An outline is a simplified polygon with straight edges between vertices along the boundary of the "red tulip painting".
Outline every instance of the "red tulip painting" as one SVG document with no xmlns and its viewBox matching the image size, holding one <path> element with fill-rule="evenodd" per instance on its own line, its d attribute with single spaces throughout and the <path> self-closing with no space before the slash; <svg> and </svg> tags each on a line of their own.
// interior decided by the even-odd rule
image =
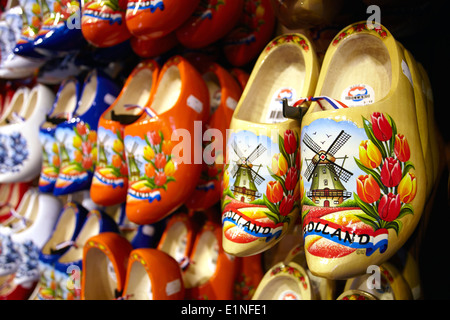
<svg viewBox="0 0 450 320">
<path fill-rule="evenodd" d="M 376 112 L 371 115 L 370 120 L 364 119 L 364 129 L 369 139 L 361 142 L 359 155 L 359 159 L 355 158 L 355 162 L 366 175 L 360 175 L 357 180 L 357 191 L 353 196 L 364 213 L 357 215 L 359 219 L 372 227 L 376 231 L 380 229 L 394 229 L 398 234 L 402 225 L 399 219 L 407 214 L 414 214 L 412 207 L 409 203 L 414 199 L 417 191 L 417 179 L 413 172 L 414 166 L 410 161 L 410 148 L 406 137 L 402 134 L 397 132 L 397 128 L 393 119 L 387 114 Z"/>
</svg>

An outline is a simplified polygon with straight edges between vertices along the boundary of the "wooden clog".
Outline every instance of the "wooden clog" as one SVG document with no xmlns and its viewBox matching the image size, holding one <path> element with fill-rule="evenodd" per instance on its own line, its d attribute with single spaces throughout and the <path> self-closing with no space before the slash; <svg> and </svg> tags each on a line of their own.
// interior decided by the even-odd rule
<svg viewBox="0 0 450 320">
<path fill-rule="evenodd" d="M 176 260 L 164 252 L 156 249 L 146 248 L 132 250 L 128 261 L 127 272 L 123 294 L 120 299 L 129 300 L 183 300 L 185 291 L 180 268 Z"/>
<path fill-rule="evenodd" d="M 81 300 L 113 300 L 121 296 L 124 288 L 125 281 L 129 256 L 133 248 L 129 241 L 117 233 L 111 232 L 104 232 L 88 239 L 83 249 L 83 264 L 82 269 L 84 275 L 81 280 Z"/>
<path fill-rule="evenodd" d="M 128 77 L 116 100 L 102 113 L 98 122 L 97 139 L 97 156 L 95 169 L 90 188 L 90 194 L 93 201 L 98 204 L 105 206 L 117 205 L 126 201 L 126 197 L 128 186 L 128 175 L 127 156 L 124 144 L 124 134 L 125 126 L 129 125 L 137 121 L 144 113 L 144 108 L 153 97 L 160 68 L 157 62 L 152 60 L 147 60 L 141 62 L 136 66 Z"/>
<path fill-rule="evenodd" d="M 126 126 L 124 133 L 124 143 L 127 154 L 128 168 L 128 190 L 126 202 L 126 214 L 130 221 L 139 224 L 150 224 L 158 221 L 169 215 L 185 203 L 197 184 L 202 168 L 202 148 L 201 144 L 202 124 L 206 122 L 209 114 L 209 93 L 206 85 L 199 72 L 185 59 L 180 56 L 174 56 L 165 63 L 160 72 L 155 94 L 151 104 L 146 106 L 144 117 L 135 123 Z"/>
<path fill-rule="evenodd" d="M 281 240 L 297 219 L 300 210 L 299 193 L 300 153 L 298 148 L 300 143 L 300 123 L 295 120 L 284 118 L 282 112 L 282 98 L 294 100 L 301 96 L 310 96 L 314 90 L 318 69 L 315 53 L 308 39 L 299 34 L 286 34 L 273 39 L 262 52 L 256 63 L 233 115 L 230 126 L 230 133 L 227 137 L 227 163 L 224 171 L 222 205 L 223 245 L 226 252 L 238 256 L 248 256 L 265 251 Z"/>
<path fill-rule="evenodd" d="M 418 126 L 413 86 L 405 69 L 406 59 L 402 50 L 390 32 L 382 25 L 368 26 L 365 21 L 350 25 L 337 34 L 326 52 L 314 97 L 305 99 L 312 102 L 302 120 L 301 152 L 302 174 L 302 219 L 306 256 L 309 268 L 314 275 L 335 279 L 344 279 L 365 273 L 368 266 L 381 264 L 389 259 L 410 237 L 422 215 L 427 193 L 427 180 Z"/>
</svg>

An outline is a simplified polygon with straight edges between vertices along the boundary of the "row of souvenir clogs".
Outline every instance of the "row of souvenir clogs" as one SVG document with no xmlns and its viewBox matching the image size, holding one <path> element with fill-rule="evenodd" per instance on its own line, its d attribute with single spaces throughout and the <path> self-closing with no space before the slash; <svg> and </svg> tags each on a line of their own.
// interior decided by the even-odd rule
<svg viewBox="0 0 450 320">
<path fill-rule="evenodd" d="M 146 60 L 138 64 L 131 73 L 120 92 L 114 82 L 105 74 L 99 70 L 90 71 L 83 83 L 76 78 L 68 78 L 60 86 L 55 96 L 46 86 L 38 84 L 30 90 L 25 87 L 17 89 L 2 113 L 2 123 L 0 131 L 3 131 L 5 152 L 0 180 L 2 184 L 30 181 L 39 176 L 39 191 L 59 196 L 83 190 L 90 190 L 92 200 L 99 205 L 110 206 L 127 201 L 127 215 L 134 223 L 145 224 L 158 221 L 184 203 L 192 210 L 206 209 L 220 201 L 221 163 L 206 164 L 202 159 L 198 160 L 195 154 L 202 151 L 202 141 L 195 141 L 198 134 L 202 135 L 204 125 L 217 130 L 224 136 L 248 75 L 238 68 L 228 71 L 215 62 L 191 62 L 180 56 L 173 56 L 161 68 L 155 60 Z M 183 143 L 185 154 L 192 153 L 192 157 L 184 158 L 178 157 L 171 152 L 177 145 L 172 137 L 174 132 L 187 132 L 192 135 L 192 143 Z M 225 144 L 216 147 L 216 159 L 223 159 Z M 147 209 L 147 203 L 154 207 L 154 215 L 141 214 Z M 167 188 L 169 184 L 178 185 L 178 188 Z M 23 141 L 21 145 L 13 140 Z"/>
<path fill-rule="evenodd" d="M 380 265 L 394 255 L 411 236 L 418 225 L 421 229 L 431 209 L 433 197 L 443 164 L 439 149 L 442 142 L 434 121 L 431 89 L 426 72 L 385 27 L 379 24 L 371 25 L 364 21 L 347 26 L 338 33 L 330 44 L 319 69 L 313 48 L 307 38 L 300 34 L 287 34 L 279 36 L 269 43 L 258 58 L 233 115 L 230 125 L 228 166 L 224 171 L 223 226 L 225 251 L 238 256 L 245 256 L 265 251 L 280 240 L 300 217 L 308 266 L 313 274 L 330 279 L 344 279 L 365 273 L 369 265 Z M 277 113 L 293 119 L 278 118 Z"/>
<path fill-rule="evenodd" d="M 34 71 L 51 59 L 82 49 L 88 43 L 98 48 L 117 46 L 129 40 L 131 48 L 140 56 L 146 58 L 159 56 L 179 45 L 188 48 L 202 48 L 223 38 L 223 51 L 232 65 L 241 66 L 252 60 L 269 40 L 275 29 L 275 19 L 269 0 L 257 1 L 248 1 L 240 0 L 218 3 L 196 0 L 185 1 L 181 4 L 172 0 L 144 1 L 90 1 L 81 6 L 80 0 L 11 0 L 8 8 L 3 15 L 1 27 L 4 39 L 0 77 L 19 78 L 32 75 Z"/>
<path fill-rule="evenodd" d="M 78 201 L 69 200 L 63 207 L 61 199 L 52 195 L 39 193 L 36 188 L 29 188 L 25 194 L 18 209 L 13 217 L 2 223 L 0 230 L 0 278 L 1 284 L 0 297 L 4 300 L 16 300 L 31 299 L 46 300 L 61 299 L 65 300 L 82 299 L 92 300 L 131 299 L 249 299 L 263 275 L 260 255 L 249 258 L 235 258 L 225 253 L 221 245 L 221 229 L 218 220 L 218 212 L 188 214 L 181 211 L 172 215 L 170 219 L 151 225 L 139 226 L 128 221 L 122 205 L 111 207 L 106 211 L 95 209 L 88 209 Z"/>
<path fill-rule="evenodd" d="M 375 269 L 368 270 L 366 275 L 347 280 L 342 294 L 336 297 L 338 287 L 337 282 L 312 275 L 308 269 L 302 245 L 295 245 L 281 261 L 274 264 L 264 273 L 261 254 L 243 258 L 236 258 L 225 253 L 221 245 L 221 229 L 218 220 L 221 211 L 213 209 L 204 214 L 198 212 L 194 214 L 179 211 L 165 221 L 154 225 L 138 226 L 127 221 L 122 205 L 105 212 L 95 209 L 89 210 L 76 201 L 69 201 L 63 206 L 61 200 L 51 195 L 39 194 L 35 188 L 29 188 L 15 218 L 3 223 L 0 232 L 0 279 L 1 283 L 0 296 L 1 300 L 21 300 L 26 299 L 49 300 L 59 299 L 68 300 L 174 300 L 186 299 L 233 300 L 292 300 L 371 299 L 401 300 L 421 298 L 420 280 L 416 263 L 410 254 L 403 257 L 401 265 L 388 262 L 381 265 L 374 275 Z"/>
<path fill-rule="evenodd" d="M 231 132 L 229 143 L 230 158 L 223 174 L 222 216 L 225 251 L 237 256 L 247 256 L 265 251 L 277 243 L 296 222 L 302 204 L 306 254 L 311 272 L 329 278 L 347 278 L 366 271 L 368 265 L 380 264 L 388 259 L 408 240 L 423 214 L 431 206 L 430 199 L 441 169 L 438 147 L 438 134 L 434 125 L 432 97 L 426 73 L 383 25 L 369 27 L 364 21 L 344 28 L 331 43 L 319 72 L 313 46 L 302 34 L 284 34 L 272 40 L 262 52 L 238 101 L 229 125 Z M 195 152 L 184 162 L 175 161 L 173 150 L 172 130 L 180 128 L 195 134 L 195 121 L 206 123 L 210 102 L 208 88 L 200 74 L 186 59 L 175 55 L 159 70 L 156 83 L 148 80 L 152 85 L 143 101 L 123 104 L 116 101 L 109 108 L 121 107 L 106 119 L 112 127 L 111 155 L 121 152 L 127 158 L 129 187 L 127 191 L 126 212 L 129 219 L 139 224 L 148 224 L 162 219 L 189 199 L 201 173 L 202 164 L 195 163 Z M 83 123 L 71 124 L 74 132 L 71 143 L 86 145 L 80 151 L 94 151 L 88 146 L 89 138 L 95 140 Z M 112 184 L 109 189 L 98 193 L 108 201 L 115 200 L 124 180 L 116 184 L 112 176 L 98 180 Z M 348 158 L 350 151 L 355 163 L 350 172 L 335 160 Z M 117 129 L 125 131 L 124 139 L 114 145 Z M 106 144 L 98 133 L 98 162 L 102 162 L 100 146 Z M 154 62 L 147 73 L 148 79 L 156 75 Z M 65 184 L 74 174 L 63 173 Z M 296 119 L 288 120 L 277 115 L 283 113 Z M 320 148 L 331 137 L 326 152 Z M 101 203 L 96 194 L 91 192 L 92 200 Z M 299 118 L 303 109 L 308 109 L 300 123 Z M 294 108 L 279 102 L 285 98 Z M 133 88 L 125 85 L 121 95 Z M 331 177 L 321 181 L 319 174 Z M 335 187 L 321 186 L 325 181 Z M 195 144 L 190 140 L 191 150 L 195 150 Z M 312 103 L 309 107 L 302 106 L 306 102 Z"/>
</svg>

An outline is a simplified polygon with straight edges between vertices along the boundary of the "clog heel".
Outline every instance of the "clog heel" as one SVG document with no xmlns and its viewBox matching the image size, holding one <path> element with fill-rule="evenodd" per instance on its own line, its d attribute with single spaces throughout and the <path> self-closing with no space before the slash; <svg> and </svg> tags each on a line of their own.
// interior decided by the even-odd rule
<svg viewBox="0 0 450 320">
<path fill-rule="evenodd" d="M 238 272 L 236 258 L 228 254 L 223 250 L 222 243 L 221 229 L 220 225 L 208 219 L 201 228 L 196 237 L 190 258 L 189 264 L 184 274 L 184 285 L 186 289 L 186 299 L 191 300 L 229 300 L 233 299 L 234 281 Z"/>
<path fill-rule="evenodd" d="M 171 0 L 155 0 L 142 2 L 137 0 L 131 0 L 127 2 L 126 21 L 127 28 L 133 36 L 150 39 L 160 38 L 170 33 L 175 30 L 188 19 L 197 7 L 201 0 L 185 1 L 181 3 L 179 1 Z"/>
<path fill-rule="evenodd" d="M 127 272 L 123 295 L 117 299 L 124 300 L 183 300 L 185 291 L 182 278 L 181 270 L 177 262 L 165 252 L 150 248 L 140 248 L 132 251 L 128 260 Z"/>
<path fill-rule="evenodd" d="M 39 176 L 42 160 L 42 150 L 40 146 L 39 135 L 39 127 L 44 122 L 46 114 L 48 113 L 54 101 L 55 97 L 54 93 L 46 86 L 38 84 L 33 87 L 19 112 L 13 114 L 14 118 L 10 124 L 0 126 L 0 147 L 4 153 L 3 161 L 0 167 L 0 183 L 21 182 L 25 182 L 30 181 Z"/>
<path fill-rule="evenodd" d="M 256 63 L 233 115 L 230 125 L 230 133 L 227 139 L 227 148 L 226 163 L 223 176 L 222 216 L 224 251 L 240 257 L 260 253 L 272 247 L 282 239 L 295 222 L 300 210 L 299 192 L 300 160 L 300 125 L 297 121 L 283 117 L 281 101 L 284 97 L 292 101 L 303 95 L 309 96 L 313 93 L 318 73 L 318 66 L 315 53 L 308 39 L 299 34 L 285 34 L 272 40 L 262 52 Z"/>
<path fill-rule="evenodd" d="M 127 2 L 123 0 L 121 1 L 106 2 L 100 1 L 93 1 L 85 2 L 82 9 L 81 26 L 82 33 L 87 42 L 97 47 L 111 47 L 119 44 L 129 39 L 131 36 L 126 24 L 125 17 Z"/>
<path fill-rule="evenodd" d="M 55 138 L 58 142 L 59 146 L 60 170 L 53 190 L 54 194 L 58 196 L 84 190 L 89 190 L 90 188 L 98 152 L 97 139 L 97 131 L 99 119 L 102 114 L 114 101 L 119 92 L 119 89 L 109 76 L 100 70 L 94 69 L 86 76 L 77 108 L 75 113 L 70 121 L 60 123 L 55 130 Z"/>
<path fill-rule="evenodd" d="M 241 95 L 242 91 L 238 83 L 228 71 L 216 63 L 205 63 L 199 67 L 210 93 L 210 115 L 204 135 L 204 156 L 210 150 L 209 158 L 204 157 L 204 161 L 201 175 L 195 190 L 185 204 L 188 209 L 199 211 L 208 209 L 220 201 L 222 191 L 221 187 L 222 183 L 223 170 L 225 159 L 226 142 L 224 138 L 229 127 L 233 113 Z M 220 137 L 216 136 L 220 133 Z"/>
<path fill-rule="evenodd" d="M 384 26 L 376 24 L 368 26 L 365 21 L 345 27 L 332 41 L 325 54 L 314 97 L 299 100 L 298 106 L 309 100 L 311 104 L 302 118 L 301 153 L 302 173 L 302 222 L 307 263 L 312 274 L 331 279 L 344 279 L 365 273 L 368 266 L 381 264 L 389 259 L 410 237 L 422 215 L 427 193 L 427 179 L 417 120 L 413 86 L 405 69 L 406 59 L 403 52 L 393 36 Z"/>
<path fill-rule="evenodd" d="M 150 224 L 158 221 L 169 215 L 186 202 L 196 185 L 202 169 L 202 148 L 200 138 L 203 125 L 207 120 L 209 113 L 209 93 L 206 85 L 199 72 L 185 59 L 180 56 L 174 56 L 165 63 L 160 72 L 156 90 L 151 104 L 144 108 L 145 112 L 143 117 L 137 122 L 125 127 L 124 136 L 124 141 L 128 166 L 128 189 L 126 203 L 126 214 L 130 221 L 139 224 Z"/>
<path fill-rule="evenodd" d="M 81 93 L 81 86 L 79 82 L 76 78 L 68 78 L 62 82 L 57 92 L 55 101 L 52 108 L 46 118 L 46 121 L 40 126 L 39 137 L 42 148 L 42 166 L 39 178 L 39 191 L 46 193 L 53 193 L 55 183 L 58 177 L 60 165 L 60 156 L 59 152 L 60 146 L 55 137 L 56 128 L 58 124 L 70 121 L 75 113 Z"/>
<path fill-rule="evenodd" d="M 111 232 L 104 232 L 88 239 L 83 250 L 83 264 L 82 269 L 84 274 L 81 284 L 81 300 L 113 300 L 121 296 L 124 288 L 128 261 L 129 256 L 133 248 L 129 241 L 125 238 L 117 233 Z"/>
<path fill-rule="evenodd" d="M 93 201 L 98 204 L 105 206 L 109 206 L 119 204 L 125 202 L 128 185 L 128 172 L 124 142 L 124 132 L 125 126 L 136 122 L 142 115 L 144 108 L 153 96 L 155 91 L 159 68 L 158 64 L 152 60 L 148 60 L 140 63 L 136 66 L 129 76 L 117 98 L 100 117 L 98 125 L 97 140 L 97 161 L 90 189 L 90 194 Z"/>
</svg>

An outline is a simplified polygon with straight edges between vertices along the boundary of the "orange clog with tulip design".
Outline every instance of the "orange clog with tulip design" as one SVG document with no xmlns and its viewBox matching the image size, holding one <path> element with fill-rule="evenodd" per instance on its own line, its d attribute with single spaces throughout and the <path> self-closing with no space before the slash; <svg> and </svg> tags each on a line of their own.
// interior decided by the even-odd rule
<svg viewBox="0 0 450 320">
<path fill-rule="evenodd" d="M 269 0 L 244 0 L 244 11 L 235 27 L 223 39 L 223 51 L 227 60 L 235 67 L 239 67 L 245 65 L 250 62 L 260 54 L 262 50 L 272 37 L 275 29 L 276 19 L 272 11 L 271 5 Z"/>
<path fill-rule="evenodd" d="M 139 37 L 150 39 L 160 38 L 168 34 L 176 29 L 190 17 L 199 4 L 200 0 L 182 1 L 182 2 L 174 0 L 151 0 L 147 1 L 135 0 L 130 0 L 127 2 L 126 21 L 127 27 L 132 35 Z"/>
<path fill-rule="evenodd" d="M 223 165 L 225 162 L 226 138 L 226 131 L 229 127 L 232 116 L 241 95 L 242 90 L 237 82 L 229 72 L 216 63 L 208 63 L 202 67 L 203 78 L 207 84 L 210 94 L 210 117 L 204 135 L 204 162 L 202 171 L 199 182 L 194 191 L 185 204 L 188 209 L 195 210 L 206 210 L 221 200 L 222 188 Z"/>
<path fill-rule="evenodd" d="M 81 30 L 84 38 L 90 43 L 97 47 L 110 47 L 128 40 L 131 36 L 126 24 L 125 17 L 127 2 L 126 0 L 111 0 L 107 1 L 95 0 L 86 1 L 82 8 L 81 25 Z"/>
<path fill-rule="evenodd" d="M 126 158 L 126 153 L 124 145 L 124 130 L 126 125 L 129 125 L 136 121 L 142 116 L 144 107 L 151 100 L 156 89 L 156 84 L 160 68 L 157 62 L 152 60 L 147 60 L 139 63 L 134 69 L 128 77 L 120 93 L 116 99 L 101 116 L 98 124 L 97 139 L 97 161 L 90 189 L 91 198 L 95 203 L 106 206 L 109 206 L 125 202 L 128 185 L 128 170 Z"/>
<path fill-rule="evenodd" d="M 221 39 L 233 29 L 241 16 L 244 4 L 244 0 L 224 0 L 220 1 L 212 0 L 208 0 L 204 1 L 200 1 L 199 5 L 191 16 L 175 31 L 178 39 L 182 45 L 188 48 L 200 48 L 205 47 Z"/>
<path fill-rule="evenodd" d="M 124 287 L 127 270 L 128 259 L 133 248 L 130 242 L 124 237 L 117 233 L 111 232 L 104 232 L 88 239 L 83 249 L 82 269 L 84 275 L 81 280 L 81 300 L 113 300 L 122 295 Z"/>
<path fill-rule="evenodd" d="M 182 278 L 181 270 L 176 260 L 164 252 L 156 249 L 146 248 L 132 250 L 128 261 L 127 272 L 123 295 L 117 299 L 128 300 L 184 300 L 185 290 Z"/>
<path fill-rule="evenodd" d="M 202 227 L 196 238 L 191 256 L 189 265 L 184 275 L 184 282 L 186 290 L 186 299 L 193 300 L 229 300 L 233 299 L 234 280 L 236 279 L 238 265 L 235 257 L 229 255 L 223 250 L 222 243 L 221 229 L 220 225 L 211 220 L 207 220 Z"/>
<path fill-rule="evenodd" d="M 202 169 L 202 147 L 201 143 L 203 123 L 207 121 L 209 113 L 209 94 L 208 89 L 199 72 L 185 59 L 180 56 L 174 56 L 165 63 L 160 72 L 156 90 L 152 102 L 144 108 L 146 114 L 137 122 L 127 126 L 124 132 L 124 143 L 127 154 L 128 168 L 128 190 L 126 202 L 126 214 L 129 220 L 138 224 L 150 224 L 158 221 L 169 215 L 186 202 L 196 185 Z"/>
</svg>

